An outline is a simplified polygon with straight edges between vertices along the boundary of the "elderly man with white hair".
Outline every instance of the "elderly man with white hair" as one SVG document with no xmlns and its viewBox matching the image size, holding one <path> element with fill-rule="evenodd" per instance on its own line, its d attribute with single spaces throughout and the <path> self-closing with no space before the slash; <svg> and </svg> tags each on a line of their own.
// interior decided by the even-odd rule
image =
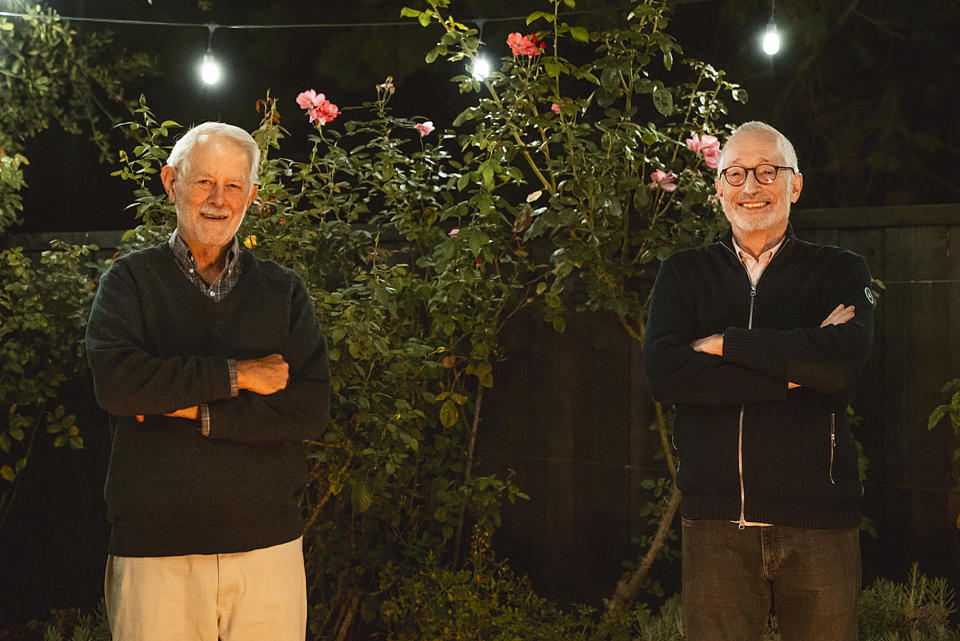
<svg viewBox="0 0 960 641">
<path fill-rule="evenodd" d="M 858 528 L 861 521 L 857 452 L 845 412 L 872 344 L 873 298 L 870 273 L 863 257 L 847 250 L 804 242 L 795 236 L 789 222 L 790 207 L 799 197 L 804 182 L 792 143 L 767 123 L 749 122 L 736 129 L 722 149 L 715 185 L 732 233 L 710 246 L 675 253 L 661 265 L 652 296 L 643 351 L 647 376 L 655 399 L 676 405 L 674 441 L 679 453 L 678 486 L 682 492 L 682 597 L 687 641 L 761 641 L 772 606 L 784 641 L 849 641 L 857 638 L 857 608 L 861 576 Z"/>
<path fill-rule="evenodd" d="M 291 270 L 253 256 L 239 245 L 235 234 L 257 192 L 258 145 L 246 131 L 224 123 L 205 123 L 190 130 L 176 143 L 160 176 L 177 213 L 177 228 L 166 243 L 119 257 L 101 279 L 88 324 L 86 343 L 98 404 L 116 417 L 105 495 L 111 528 L 105 583 L 107 609 L 114 641 L 264 641 L 301 641 L 305 638 L 306 594 L 302 546 L 303 523 L 298 498 L 308 475 L 303 440 L 318 438 L 328 420 L 329 376 L 326 348 L 306 286 Z"/>
</svg>

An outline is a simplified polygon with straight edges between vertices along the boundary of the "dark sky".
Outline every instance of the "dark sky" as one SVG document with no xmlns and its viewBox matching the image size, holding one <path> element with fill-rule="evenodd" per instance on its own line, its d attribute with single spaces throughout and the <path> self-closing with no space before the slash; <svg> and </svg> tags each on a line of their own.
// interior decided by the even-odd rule
<svg viewBox="0 0 960 641">
<path fill-rule="evenodd" d="M 785 39 L 783 52 L 772 60 L 760 53 L 757 35 L 770 17 L 769 0 L 700 0 L 676 3 L 669 31 L 689 54 L 724 69 L 751 94 L 746 106 L 733 105 L 732 121 L 761 118 L 782 129 L 796 144 L 806 179 L 801 204 L 808 207 L 958 202 L 960 192 L 951 175 L 960 164 L 957 144 L 943 132 L 956 132 L 960 123 L 955 105 L 960 57 L 953 30 L 960 15 L 956 1 L 779 0 L 776 17 Z M 307 87 L 324 93 L 344 110 L 374 97 L 373 86 L 392 74 L 398 89 L 392 104 L 396 114 L 425 116 L 444 128 L 472 98 L 460 95 L 448 78 L 462 71 L 442 60 L 427 66 L 422 56 L 435 43 L 439 28 L 423 29 L 413 20 L 407 26 L 349 27 L 297 29 L 217 29 L 212 48 L 225 65 L 225 79 L 212 89 L 198 82 L 196 67 L 207 45 L 208 29 L 197 27 L 75 24 L 78 31 L 110 28 L 120 49 L 144 51 L 156 57 L 156 75 L 129 88 L 128 97 L 143 93 L 158 117 L 188 124 L 216 118 L 253 130 L 259 121 L 253 104 L 269 90 L 278 100 L 284 124 L 292 134 L 285 155 L 296 156 L 310 129 L 293 99 Z M 26 151 L 28 158 L 25 224 L 15 231 L 66 231 L 128 228 L 136 223 L 126 206 L 131 199 L 129 188 L 108 175 L 113 168 L 97 165 L 97 151 L 87 139 L 50 130 L 31 142 Z M 166 22 L 234 25 L 399 22 L 400 7 L 418 2 L 355 0 L 351 2 L 212 0 L 66 0 L 48 3 L 63 15 Z M 454 0 L 455 13 L 459 19 L 512 17 L 547 8 L 543 1 Z M 568 19 L 596 30 L 618 18 L 627 2 L 608 0 L 578 0 L 577 9 L 589 12 Z M 485 22 L 483 36 L 495 56 L 506 54 L 505 37 L 511 31 L 531 31 L 521 20 Z"/>
</svg>

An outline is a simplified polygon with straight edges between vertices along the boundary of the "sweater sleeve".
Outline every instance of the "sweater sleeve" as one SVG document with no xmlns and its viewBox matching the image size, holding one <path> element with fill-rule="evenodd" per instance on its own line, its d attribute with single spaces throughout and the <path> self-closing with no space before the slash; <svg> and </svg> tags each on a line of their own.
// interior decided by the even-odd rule
<svg viewBox="0 0 960 641">
<path fill-rule="evenodd" d="M 292 275 L 291 311 L 286 348 L 282 354 L 291 369 L 287 388 L 270 395 L 261 395 L 242 389 L 236 397 L 223 399 L 209 404 L 210 426 L 209 438 L 246 442 L 297 441 L 316 439 L 321 435 L 329 420 L 330 376 L 326 345 L 319 328 L 315 308 L 301 280 Z"/>
<path fill-rule="evenodd" d="M 840 304 L 856 306 L 854 318 L 844 324 L 786 330 L 729 328 L 724 333 L 723 361 L 748 367 L 764 374 L 787 380 L 823 393 L 832 394 L 853 386 L 868 357 L 873 337 L 873 303 L 870 297 L 871 275 L 864 259 L 853 252 L 844 251 L 825 271 L 830 277 L 823 285 L 828 290 L 827 299 L 831 307 Z"/>
<path fill-rule="evenodd" d="M 151 352 L 148 346 L 144 316 L 144 307 L 130 261 L 118 261 L 101 277 L 86 330 L 86 348 L 98 404 L 113 415 L 162 414 L 231 396 L 227 359 L 216 357 L 162 357 Z"/>
<path fill-rule="evenodd" d="M 668 259 L 661 266 L 652 292 L 643 348 L 644 366 L 652 396 L 663 403 L 685 403 L 702 405 L 731 406 L 754 401 L 785 400 L 787 391 L 787 379 L 714 356 L 695 351 L 689 343 L 703 337 L 695 326 L 696 311 L 683 293 L 683 284 L 676 273 L 673 259 Z"/>
</svg>

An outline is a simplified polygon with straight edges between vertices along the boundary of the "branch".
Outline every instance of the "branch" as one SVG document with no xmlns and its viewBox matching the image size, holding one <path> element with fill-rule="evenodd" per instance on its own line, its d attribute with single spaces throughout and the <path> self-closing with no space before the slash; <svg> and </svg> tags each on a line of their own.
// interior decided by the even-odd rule
<svg viewBox="0 0 960 641">
<path fill-rule="evenodd" d="M 607 615 L 624 607 L 635 597 L 637 592 L 647 577 L 650 569 L 664 543 L 680 504 L 681 492 L 674 486 L 654 539 L 651 544 L 639 567 L 628 580 L 625 576 L 618 584 L 612 597 L 607 603 Z"/>
<path fill-rule="evenodd" d="M 473 465 L 476 440 L 480 418 L 480 412 L 482 403 L 484 388 L 478 379 L 478 387 L 477 396 L 475 404 L 470 438 L 467 451 L 467 459 L 464 484 L 466 487 L 466 492 L 460 510 L 457 529 L 454 542 L 454 551 L 451 564 L 451 568 L 456 569 L 460 552 L 460 548 L 466 512 L 467 503 L 469 498 L 469 489 L 468 485 L 472 477 L 472 469 Z"/>
</svg>

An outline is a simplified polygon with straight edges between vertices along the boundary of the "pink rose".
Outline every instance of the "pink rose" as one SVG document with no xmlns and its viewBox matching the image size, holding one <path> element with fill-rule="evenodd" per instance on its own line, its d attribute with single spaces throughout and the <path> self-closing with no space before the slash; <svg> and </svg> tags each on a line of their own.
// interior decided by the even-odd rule
<svg viewBox="0 0 960 641">
<path fill-rule="evenodd" d="M 703 152 L 705 164 L 710 168 L 715 169 L 718 167 L 720 160 L 720 151 L 718 147 L 717 149 L 705 150 Z"/>
<path fill-rule="evenodd" d="M 652 182 L 648 183 L 648 187 L 652 190 L 657 188 L 658 186 L 666 192 L 671 192 L 677 189 L 676 181 L 678 177 L 671 171 L 669 173 L 658 169 L 651 173 Z"/>
<path fill-rule="evenodd" d="M 554 102 L 551 106 L 551 110 L 556 114 L 560 114 L 560 105 Z"/>
<path fill-rule="evenodd" d="M 457 228 L 455 228 L 450 230 L 450 232 L 448 232 L 448 236 L 453 237 L 454 237 L 458 234 L 460 230 Z"/>
<path fill-rule="evenodd" d="M 309 123 L 318 122 L 322 125 L 335 119 L 340 113 L 338 107 L 327 99 L 323 93 L 318 94 L 312 89 L 299 93 L 296 99 L 298 106 L 307 111 L 309 116 Z"/>
<path fill-rule="evenodd" d="M 517 32 L 508 35 L 507 42 L 513 55 L 524 55 L 531 57 L 541 54 L 541 48 L 527 37 Z"/>
<path fill-rule="evenodd" d="M 315 107 L 318 99 L 322 99 L 324 97 L 322 93 L 318 96 L 314 89 L 312 89 L 299 93 L 296 99 L 297 104 L 303 109 L 308 110 Z"/>
<path fill-rule="evenodd" d="M 332 121 L 340 114 L 339 110 L 337 106 L 328 100 L 322 100 L 314 109 L 309 110 L 310 122 L 318 122 L 322 125 Z"/>
<path fill-rule="evenodd" d="M 433 131 L 435 128 L 432 121 L 424 121 L 426 122 L 416 124 L 415 127 L 419 132 L 422 138 L 424 137 Z"/>
<path fill-rule="evenodd" d="M 706 166 L 716 169 L 719 163 L 720 147 L 719 139 L 714 136 L 705 134 L 701 137 L 697 133 L 693 133 L 692 137 L 685 141 L 689 150 L 695 153 L 702 153 Z"/>
</svg>

